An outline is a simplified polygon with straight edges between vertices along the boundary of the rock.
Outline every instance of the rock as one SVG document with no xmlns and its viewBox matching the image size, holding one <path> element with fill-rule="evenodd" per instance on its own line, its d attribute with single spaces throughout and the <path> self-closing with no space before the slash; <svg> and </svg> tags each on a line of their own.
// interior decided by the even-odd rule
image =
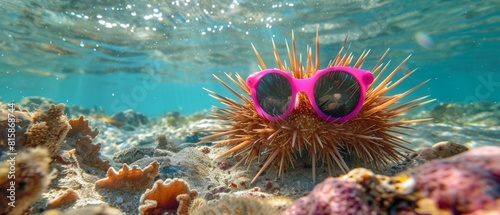
<svg viewBox="0 0 500 215">
<path fill-rule="evenodd" d="M 0 149 L 7 151 L 8 141 L 8 135 L 13 133 L 7 131 L 10 127 L 9 125 L 9 118 L 13 119 L 12 115 L 16 117 L 16 123 L 14 123 L 15 127 L 15 131 L 14 133 L 15 137 L 14 139 L 15 143 L 20 145 L 26 141 L 26 137 L 25 133 L 27 132 L 29 128 L 32 124 L 32 118 L 30 113 L 26 111 L 22 111 L 17 108 L 11 112 L 6 108 L 2 108 L 0 111 Z"/>
<path fill-rule="evenodd" d="M 202 137 L 208 136 L 208 134 L 206 133 L 194 133 L 196 134 L 191 134 L 186 136 L 184 140 L 184 142 L 191 143 L 198 143 Z"/>
<path fill-rule="evenodd" d="M 209 170 L 210 172 L 211 166 L 211 160 L 208 156 L 197 149 L 192 147 L 188 147 L 190 148 L 185 148 L 180 151 L 171 157 L 171 162 L 172 166 L 176 167 L 182 172 L 183 178 L 187 178 L 190 184 L 194 186 L 194 187 L 205 186 L 206 181 L 203 179 L 210 175 Z M 195 175 L 197 177 L 190 177 Z"/>
<path fill-rule="evenodd" d="M 452 157 L 444 159 L 437 159 L 426 163 L 418 167 L 408 171 L 416 180 L 416 188 L 422 195 L 426 197 L 425 202 L 434 202 L 434 206 L 440 211 L 452 214 L 490 214 L 486 212 L 500 211 L 500 147 L 490 146 L 476 148 Z M 425 214 L 429 213 L 431 206 L 427 204 L 421 208 Z"/>
<path fill-rule="evenodd" d="M 123 150 L 122 150 L 114 154 L 113 159 L 115 162 L 120 163 L 125 163 L 129 164 L 133 163 L 138 160 L 147 157 L 153 157 L 154 152 L 154 148 L 137 147 L 133 147 Z"/>
<path fill-rule="evenodd" d="M 167 157 L 155 157 L 151 158 L 143 158 L 136 161 L 129 165 L 132 165 L 130 166 L 136 165 L 142 168 L 146 167 L 147 166 L 154 161 L 158 161 L 160 163 L 159 170 L 159 177 L 162 178 L 172 178 L 174 177 L 181 172 L 178 167 L 175 167 L 171 165 L 171 159 Z"/>
<path fill-rule="evenodd" d="M 34 111 L 38 109 L 48 109 L 50 106 L 50 104 L 55 104 L 55 102 L 49 99 L 44 97 L 34 96 L 23 97 L 18 103 L 18 106 L 22 109 L 27 109 L 31 111 Z"/>
<path fill-rule="evenodd" d="M 175 153 L 171 151 L 163 149 L 158 149 L 157 147 L 154 151 L 153 157 L 172 157 Z"/>
<path fill-rule="evenodd" d="M 92 110 L 80 105 L 75 105 L 73 106 L 68 106 L 65 111 L 68 116 L 69 119 L 73 119 L 78 118 L 83 115 L 84 116 L 89 116 L 92 112 Z"/>
<path fill-rule="evenodd" d="M 114 114 L 111 118 L 118 121 L 123 122 L 129 125 L 136 126 L 145 125 L 149 123 L 149 120 L 147 116 L 143 114 L 139 113 L 136 112 L 131 109 L 127 110 Z"/>
<path fill-rule="evenodd" d="M 485 102 L 477 102 L 464 104 L 456 103 L 441 103 L 433 108 L 430 112 L 430 116 L 434 118 L 434 122 L 443 123 L 447 123 L 465 125 L 483 125 L 496 126 L 500 125 L 500 111 L 498 111 L 500 108 L 500 104 L 493 102 L 483 101 Z"/>
</svg>

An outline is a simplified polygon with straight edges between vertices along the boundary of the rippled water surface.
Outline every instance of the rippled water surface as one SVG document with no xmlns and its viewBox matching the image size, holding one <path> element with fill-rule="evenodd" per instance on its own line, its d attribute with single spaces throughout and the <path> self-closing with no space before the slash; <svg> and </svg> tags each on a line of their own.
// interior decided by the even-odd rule
<svg viewBox="0 0 500 215">
<path fill-rule="evenodd" d="M 372 49 L 366 67 L 370 68 L 387 48 L 391 48 L 389 59 L 398 63 L 412 53 L 411 59 L 401 74 L 418 67 L 418 72 L 398 88 L 396 92 L 407 89 L 427 79 L 432 80 L 414 96 L 429 94 L 440 101 L 465 102 L 479 100 L 500 100 L 500 75 L 498 70 L 500 50 L 500 13 L 498 1 L 429 1 L 351 0 L 323 1 L 189 1 L 126 0 L 104 1 L 50 0 L 46 1 L 0 0 L 0 82 L 3 86 L 1 96 L 4 101 L 18 100 L 26 96 L 44 96 L 59 102 L 103 107 L 109 113 L 131 108 L 150 115 L 157 115 L 174 109 L 188 114 L 218 104 L 206 94 L 202 87 L 224 92 L 211 75 L 240 72 L 244 77 L 258 70 L 258 62 L 251 46 L 252 42 L 268 64 L 274 66 L 271 38 L 275 41 L 280 51 L 285 55 L 285 40 L 290 42 L 292 30 L 295 34 L 298 51 L 304 54 L 308 45 L 314 45 L 316 28 L 320 34 L 322 65 L 326 65 L 339 48 L 346 35 L 348 35 L 352 53 L 359 55 L 364 49 Z"/>
</svg>

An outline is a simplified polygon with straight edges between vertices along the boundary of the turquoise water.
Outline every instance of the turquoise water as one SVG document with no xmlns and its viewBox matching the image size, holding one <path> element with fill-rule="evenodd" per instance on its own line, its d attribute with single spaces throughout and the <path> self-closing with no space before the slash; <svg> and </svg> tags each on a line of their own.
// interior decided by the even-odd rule
<svg viewBox="0 0 500 215">
<path fill-rule="evenodd" d="M 427 79 L 432 80 L 408 99 L 429 95 L 441 102 L 467 102 L 481 100 L 500 101 L 500 71 L 498 71 L 500 50 L 500 13 L 498 1 L 401 1 L 377 0 L 302 1 L 188 1 L 139 1 L 72 1 L 52 0 L 48 1 L 0 0 L 0 71 L 1 97 L 3 101 L 19 100 L 27 96 L 41 96 L 70 105 L 82 105 L 90 108 L 101 107 L 109 114 L 130 108 L 151 116 L 158 116 L 172 109 L 187 114 L 220 105 L 201 88 L 207 88 L 228 96 L 230 92 L 215 81 L 211 74 L 238 73 L 245 77 L 258 70 L 258 63 L 250 44 L 254 44 L 270 68 L 275 66 L 271 43 L 273 38 L 284 56 L 286 40 L 290 41 L 292 30 L 295 34 L 298 51 L 304 54 L 308 44 L 313 46 L 317 27 L 320 33 L 322 65 L 326 65 L 339 48 L 344 38 L 348 33 L 352 52 L 357 56 L 365 49 L 373 50 L 365 66 L 368 70 L 387 48 L 391 48 L 388 58 L 392 60 L 394 66 L 412 53 L 411 59 L 399 76 L 417 67 L 418 72 L 398 87 L 393 93 L 401 92 Z"/>
</svg>

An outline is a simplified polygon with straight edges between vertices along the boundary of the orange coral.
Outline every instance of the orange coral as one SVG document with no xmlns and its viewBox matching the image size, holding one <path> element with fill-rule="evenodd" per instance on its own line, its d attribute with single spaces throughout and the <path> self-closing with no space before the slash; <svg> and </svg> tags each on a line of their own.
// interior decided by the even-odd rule
<svg viewBox="0 0 500 215">
<path fill-rule="evenodd" d="M 77 138 L 73 144 L 71 144 L 76 150 L 76 155 L 79 161 L 86 166 L 95 167 L 102 170 L 106 171 L 111 167 L 109 161 L 100 159 L 100 151 L 101 145 L 100 143 L 94 144 L 92 143 L 92 139 L 89 135 Z"/>
<path fill-rule="evenodd" d="M 113 167 L 109 167 L 107 174 L 107 178 L 101 179 L 95 182 L 96 187 L 118 190 L 122 190 L 130 192 L 139 191 L 145 190 L 146 188 L 151 186 L 155 177 L 159 174 L 159 164 L 156 160 L 142 170 L 137 165 L 130 168 L 127 164 L 123 164 L 122 169 L 117 172 Z"/>
<path fill-rule="evenodd" d="M 67 136 L 69 137 L 73 137 L 79 135 L 84 135 L 82 136 L 88 135 L 93 138 L 94 138 L 99 134 L 99 130 L 97 128 L 93 129 L 90 128 L 88 124 L 89 121 L 84 119 L 84 116 L 81 116 L 77 119 L 75 119 L 69 120 L 69 125 L 70 123 L 71 128 L 68 132 Z"/>
<path fill-rule="evenodd" d="M 102 160 L 100 157 L 100 143 L 94 144 L 92 143 L 93 139 L 98 135 L 99 131 L 97 128 L 91 129 L 88 124 L 89 120 L 85 120 L 83 116 L 81 116 L 77 119 L 69 120 L 71 128 L 68 132 L 67 136 L 68 138 L 66 146 L 70 148 L 67 148 L 67 150 L 72 149 L 76 149 L 76 155 L 81 164 L 83 164 L 83 168 L 88 172 L 88 167 L 93 167 L 101 170 L 106 171 L 111 167 L 108 161 Z"/>
<path fill-rule="evenodd" d="M 188 214 L 189 205 L 195 198 L 199 193 L 195 190 L 191 190 L 186 182 L 181 179 L 175 178 L 173 179 L 168 179 L 164 181 L 160 180 L 156 181 L 151 189 L 149 189 L 142 195 L 140 200 L 141 206 L 139 207 L 139 211 L 141 215 L 150 215 L 163 214 L 166 212 L 176 212 L 177 214 L 184 215 Z"/>
<path fill-rule="evenodd" d="M 77 201 L 79 197 L 78 193 L 71 189 L 68 190 L 53 200 L 48 203 L 46 207 L 48 209 L 50 209 L 62 207 L 68 205 Z"/>
<path fill-rule="evenodd" d="M 48 110 L 44 111 L 35 112 L 33 115 L 33 123 L 26 133 L 27 135 L 27 139 L 24 145 L 26 147 L 32 147 L 41 146 L 46 147 L 49 151 L 52 157 L 56 155 L 62 142 L 63 142 L 66 135 L 70 128 L 70 126 L 64 113 L 65 105 L 63 104 L 59 104 L 57 105 L 51 104 Z"/>
</svg>

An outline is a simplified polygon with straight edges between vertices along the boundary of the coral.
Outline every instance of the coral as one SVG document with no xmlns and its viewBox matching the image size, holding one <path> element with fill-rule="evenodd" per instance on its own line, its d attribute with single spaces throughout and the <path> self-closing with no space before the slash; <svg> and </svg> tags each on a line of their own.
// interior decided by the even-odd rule
<svg viewBox="0 0 500 215">
<path fill-rule="evenodd" d="M 317 185 L 315 187 L 308 196 L 303 197 L 296 201 L 289 207 L 286 210 L 284 214 L 296 215 L 317 214 L 347 215 L 366 214 L 376 214 L 369 206 L 362 197 L 362 192 L 360 186 L 353 182 L 330 177 Z"/>
<path fill-rule="evenodd" d="M 156 160 L 142 170 L 137 165 L 130 168 L 127 164 L 123 164 L 122 169 L 117 172 L 113 167 L 108 168 L 107 177 L 99 180 L 95 182 L 96 187 L 98 187 L 117 190 L 121 190 L 129 192 L 142 191 L 146 189 L 152 185 L 155 177 L 159 174 L 159 164 Z"/>
<path fill-rule="evenodd" d="M 64 113 L 65 105 L 63 104 L 59 104 L 57 105 L 51 104 L 48 110 L 44 111 L 35 112 L 33 115 L 32 124 L 26 133 L 27 137 L 26 141 L 24 144 L 25 147 L 32 147 L 41 146 L 46 147 L 49 151 L 51 156 L 53 157 L 57 155 L 59 148 L 65 137 L 70 128 L 70 126 Z"/>
<path fill-rule="evenodd" d="M 232 165 L 230 161 L 228 160 L 225 160 L 221 161 L 217 163 L 217 167 L 222 170 L 226 170 L 230 168 Z"/>
<path fill-rule="evenodd" d="M 202 197 L 196 197 L 191 203 L 188 210 L 188 214 L 192 215 L 197 210 L 201 207 L 205 205 L 206 205 L 207 201 Z"/>
<path fill-rule="evenodd" d="M 121 211 L 115 208 L 102 206 L 87 206 L 79 209 L 73 210 L 71 210 L 66 212 L 62 212 L 58 210 L 50 210 L 43 213 L 43 215 L 122 215 L 125 213 L 119 212 Z"/>
<path fill-rule="evenodd" d="M 220 197 L 220 193 L 225 193 L 230 191 L 230 190 L 227 186 L 223 185 L 222 185 L 215 187 L 211 189 L 210 190 L 210 191 L 205 194 L 204 198 L 208 200 L 217 199 Z"/>
<path fill-rule="evenodd" d="M 62 145 L 63 149 L 70 150 L 75 149 L 75 154 L 77 157 L 79 162 L 84 170 L 88 172 L 93 172 L 91 169 L 96 168 L 102 171 L 107 171 L 110 167 L 109 161 L 102 160 L 100 152 L 101 145 L 99 143 L 95 144 L 92 143 L 93 139 L 98 135 L 99 131 L 97 128 L 92 129 L 88 124 L 89 122 L 82 115 L 77 119 L 69 120 L 69 124 L 71 125 L 71 129 L 68 131 L 66 144 Z"/>
<path fill-rule="evenodd" d="M 473 149 L 448 158 L 434 160 L 400 174 L 392 177 L 376 174 L 366 169 L 361 168 L 353 169 L 347 174 L 337 178 L 329 178 L 319 184 L 306 196 L 299 199 L 286 209 L 285 214 L 416 214 L 496 214 L 500 209 L 500 147 L 491 146 Z"/>
<path fill-rule="evenodd" d="M 67 190 L 62 194 L 48 203 L 46 207 L 46 209 L 52 209 L 62 207 L 73 203 L 77 201 L 79 197 L 78 193 L 71 189 L 70 189 L 68 190 Z"/>
<path fill-rule="evenodd" d="M 211 149 L 209 147 L 205 146 L 202 147 L 198 149 L 205 154 L 206 154 L 210 153 Z"/>
<path fill-rule="evenodd" d="M 0 200 L 0 205 L 2 205 L 0 212 L 2 214 L 9 214 L 16 215 L 21 214 L 27 209 L 29 205 L 37 199 L 41 193 L 45 192 L 51 181 L 53 176 L 50 172 L 50 165 L 51 160 L 47 149 L 36 147 L 38 148 L 31 148 L 17 154 L 8 154 L 4 157 L 8 160 L 1 161 L 0 166 L 0 185 L 2 197 Z"/>
<path fill-rule="evenodd" d="M 91 172 L 90 169 L 96 168 L 104 171 L 108 170 L 111 166 L 109 163 L 109 161 L 101 159 L 100 149 L 102 144 L 98 143 L 93 145 L 91 137 L 87 135 L 87 136 L 78 137 L 72 140 L 68 140 L 68 145 L 75 148 L 75 155 L 77 156 L 78 160 L 82 166 L 87 172 Z"/>
<path fill-rule="evenodd" d="M 139 210 L 140 214 L 152 215 L 163 214 L 167 212 L 171 212 L 176 213 L 181 215 L 185 215 L 188 213 L 191 202 L 197 197 L 198 193 L 196 190 L 191 190 L 186 182 L 182 179 L 174 178 L 175 179 L 160 180 L 156 181 L 151 189 L 146 190 L 146 192 L 141 196 L 140 200 L 141 206 L 139 206 Z"/>
<path fill-rule="evenodd" d="M 337 178 L 329 177 L 315 187 L 308 195 L 299 199 L 286 209 L 285 214 L 340 214 L 344 215 L 355 214 L 387 214 L 391 211 L 413 210 L 416 197 L 413 195 L 416 185 L 415 180 L 408 175 L 404 174 L 393 177 L 375 174 L 369 170 L 362 168 L 357 168 L 352 170 L 347 174 Z"/>
<path fill-rule="evenodd" d="M 490 147 L 480 147 L 446 159 L 439 159 L 428 162 L 414 169 L 407 171 L 415 178 L 417 191 L 426 198 L 432 199 L 436 204 L 439 210 L 447 210 L 453 213 L 473 213 L 479 210 L 500 210 L 500 147 L 488 146 Z"/>
<path fill-rule="evenodd" d="M 414 192 L 416 185 L 415 179 L 407 174 L 401 174 L 394 177 L 391 177 L 383 175 L 375 174 L 370 170 L 362 168 L 355 168 L 345 175 L 341 176 L 340 179 L 358 184 L 362 193 L 364 201 L 367 202 L 372 210 L 380 212 L 386 212 L 393 208 L 397 207 L 396 203 L 402 204 L 401 203 L 405 202 L 411 205 L 414 198 L 411 194 Z"/>
<path fill-rule="evenodd" d="M 251 165 L 254 160 L 263 160 L 261 168 L 256 174 L 252 182 L 268 168 L 275 168 L 280 176 L 288 167 L 293 166 L 296 158 L 304 152 L 308 154 L 312 162 L 312 175 L 315 180 L 317 162 L 321 161 L 332 170 L 336 167 L 343 172 L 349 172 L 349 166 L 344 159 L 348 155 L 350 160 L 364 166 L 378 168 L 395 161 L 402 161 L 405 157 L 401 150 L 412 152 L 403 144 L 408 143 L 401 137 L 393 134 L 405 134 L 401 129 L 407 129 L 405 125 L 418 122 L 429 121 L 431 119 L 411 119 L 398 121 L 392 120 L 402 115 L 407 111 L 433 101 L 423 97 L 399 104 L 400 100 L 427 82 L 424 82 L 402 93 L 393 95 L 386 94 L 401 83 L 416 71 L 412 71 L 396 80 L 392 80 L 408 60 L 408 57 L 387 75 L 383 74 L 389 66 L 381 64 L 387 55 L 386 51 L 371 71 L 375 78 L 373 82 L 367 89 L 366 98 L 360 111 L 354 118 L 342 123 L 328 122 L 317 115 L 304 93 L 298 94 L 298 104 L 290 114 L 278 122 L 270 121 L 259 115 L 252 101 L 250 89 L 243 78 L 239 75 L 233 76 L 227 74 L 227 78 L 237 87 L 232 87 L 220 78 L 215 78 L 233 93 L 235 97 L 242 101 L 241 103 L 212 91 L 208 91 L 210 95 L 228 107 L 217 108 L 212 117 L 225 121 L 230 128 L 226 129 L 199 130 L 195 132 L 210 132 L 214 134 L 200 139 L 207 142 L 214 141 L 218 144 L 230 144 L 232 148 L 218 156 L 217 159 L 231 154 L 243 156 L 238 164 Z M 320 69 L 319 48 L 319 35 L 316 39 L 316 59 L 313 59 L 313 53 L 309 48 L 303 65 L 296 50 L 295 40 L 292 35 L 292 43 L 293 51 L 288 50 L 290 69 L 282 62 L 276 47 L 273 41 L 274 53 L 277 64 L 277 68 L 283 71 L 289 71 L 294 78 L 301 79 L 310 78 Z M 370 52 L 363 52 L 357 61 L 353 62 L 354 58 L 352 54 L 348 54 L 345 42 L 336 56 L 327 67 L 338 66 L 349 66 L 360 68 Z M 260 68 L 267 69 L 259 53 L 255 51 L 260 63 Z M 238 92 L 236 88 L 244 93 Z"/>
<path fill-rule="evenodd" d="M 267 204 L 271 206 L 275 209 L 279 211 L 283 211 L 290 206 L 293 202 L 294 201 L 290 198 L 285 196 L 273 196 L 275 197 L 266 198 L 262 200 Z"/>
<path fill-rule="evenodd" d="M 11 124 L 15 130 L 14 135 L 15 133 L 14 143 L 22 146 L 26 140 L 26 136 L 25 134 L 28 129 L 32 123 L 32 117 L 28 111 L 24 111 L 16 107 L 12 108 L 11 107 L 7 108 L 0 108 L 0 149 L 6 149 L 8 145 L 8 134 L 11 133 L 7 130 L 10 128 L 8 119 L 13 117 L 12 116 L 15 116 L 15 123 L 11 123 Z M 11 117 L 8 117 L 10 113 Z"/>
<path fill-rule="evenodd" d="M 84 136 L 88 135 L 92 138 L 94 138 L 99 134 L 99 130 L 97 128 L 93 129 L 90 128 L 88 124 L 89 122 L 88 120 L 84 119 L 84 116 L 80 116 L 79 118 L 75 120 L 76 119 L 69 120 L 69 123 L 71 127 L 67 134 L 68 137 L 73 137 Z"/>
<path fill-rule="evenodd" d="M 217 202 L 211 204 L 207 204 L 193 211 L 192 215 L 210 215 L 214 214 L 221 215 L 276 215 L 280 213 L 271 206 L 267 204 L 262 200 L 258 198 L 245 196 L 238 196 L 236 197 L 232 196 L 228 196 L 223 198 Z"/>
</svg>

